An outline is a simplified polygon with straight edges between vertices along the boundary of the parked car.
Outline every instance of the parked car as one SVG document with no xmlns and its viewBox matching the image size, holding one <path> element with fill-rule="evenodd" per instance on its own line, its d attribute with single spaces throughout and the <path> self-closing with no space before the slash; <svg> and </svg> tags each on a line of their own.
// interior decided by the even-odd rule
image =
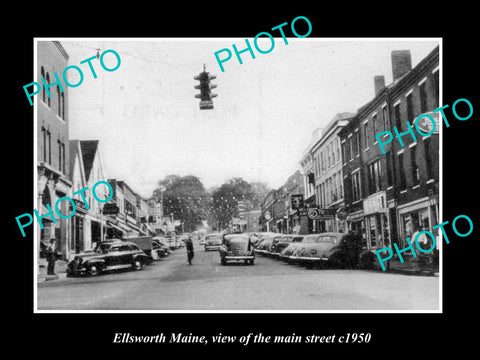
<svg viewBox="0 0 480 360">
<path fill-rule="evenodd" d="M 221 245 L 222 245 L 222 234 L 218 233 L 214 233 L 206 235 L 205 239 L 205 243 L 204 245 L 205 251 L 214 250 L 219 250 Z"/>
<path fill-rule="evenodd" d="M 152 260 L 134 243 L 126 241 L 113 241 L 102 243 L 96 246 L 94 250 L 76 255 L 73 260 L 68 263 L 66 271 L 68 276 L 88 275 L 93 276 L 97 275 L 105 271 L 116 270 L 130 268 L 136 270 L 140 270 L 145 266 L 151 263 Z"/>
<path fill-rule="evenodd" d="M 244 234 L 231 234 L 224 236 L 223 242 L 219 250 L 221 262 L 222 265 L 226 265 L 229 261 L 244 261 L 245 265 L 254 265 L 255 253 L 254 255 L 253 246 L 248 235 Z"/>
<path fill-rule="evenodd" d="M 153 244 L 152 245 L 153 249 L 152 250 L 152 254 L 156 253 L 158 258 L 160 258 L 168 256 L 171 252 L 171 251 L 168 246 L 162 243 L 157 240 L 153 240 Z M 154 255 L 151 257 L 155 259 L 155 255 Z"/>
<path fill-rule="evenodd" d="M 340 267 L 344 266 L 348 263 L 352 262 L 352 259 L 358 258 L 358 254 L 353 254 L 352 251 L 358 251 L 359 247 L 352 246 L 348 239 L 354 239 L 348 234 L 343 233 L 327 232 L 329 233 L 314 234 L 308 235 L 304 237 L 303 241 L 296 246 L 289 258 L 294 261 L 308 265 L 325 262 L 335 267 Z"/>
<path fill-rule="evenodd" d="M 280 240 L 287 235 L 279 233 L 281 234 L 275 234 L 277 235 L 273 236 L 272 241 L 266 252 L 264 254 L 271 257 L 275 256 L 274 252 L 275 248 L 280 241 Z"/>
<path fill-rule="evenodd" d="M 298 243 L 300 242 L 304 239 L 304 235 L 297 235 L 289 234 L 281 237 L 278 242 L 272 244 L 271 249 L 271 254 L 275 257 L 279 258 L 283 258 L 285 255 L 283 254 L 283 250 L 287 248 L 291 243 Z"/>
<path fill-rule="evenodd" d="M 270 234 L 262 235 L 260 238 L 259 243 L 258 241 L 256 248 L 253 250 L 257 253 L 259 253 L 265 256 L 269 252 L 274 238 L 279 236 L 278 235 L 277 233 L 268 233 Z"/>
</svg>

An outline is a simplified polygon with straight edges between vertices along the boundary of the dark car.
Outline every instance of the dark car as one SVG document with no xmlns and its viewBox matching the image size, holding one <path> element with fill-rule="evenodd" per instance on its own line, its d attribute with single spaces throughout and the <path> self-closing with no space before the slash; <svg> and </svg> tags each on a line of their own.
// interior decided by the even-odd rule
<svg viewBox="0 0 480 360">
<path fill-rule="evenodd" d="M 272 245 L 271 250 L 271 254 L 275 257 L 282 258 L 286 255 L 283 254 L 283 250 L 287 248 L 291 243 L 297 243 L 301 242 L 304 238 L 304 235 L 296 235 L 288 234 L 290 235 L 285 235 L 280 238 L 278 242 L 274 242 Z"/>
<path fill-rule="evenodd" d="M 228 235 L 224 235 L 223 242 L 219 250 L 221 262 L 222 265 L 226 265 L 230 261 L 243 261 L 247 265 L 254 265 L 255 256 L 251 242 L 248 235 L 244 234 L 232 234 Z"/>
<path fill-rule="evenodd" d="M 157 256 L 152 256 L 152 258 L 157 259 L 155 258 L 160 258 L 168 256 L 171 252 L 170 248 L 166 245 L 157 240 L 153 240 L 152 243 L 152 254 L 156 252 Z"/>
<path fill-rule="evenodd" d="M 215 234 L 208 234 L 205 238 L 205 243 L 204 245 L 205 251 L 214 250 L 219 250 L 221 245 L 222 245 L 222 234 L 218 233 L 213 233 Z"/>
<path fill-rule="evenodd" d="M 87 275 L 94 276 L 106 271 L 131 268 L 135 270 L 140 270 L 145 266 L 151 263 L 151 259 L 134 243 L 125 241 L 115 241 L 113 242 L 107 242 L 97 245 L 93 251 L 77 254 L 74 259 L 67 264 L 67 276 Z"/>
<path fill-rule="evenodd" d="M 325 262 L 335 267 L 341 267 L 355 263 L 358 256 L 357 252 L 359 251 L 360 247 L 354 244 L 355 238 L 348 234 L 340 233 L 330 232 L 328 233 L 314 234 L 308 235 L 296 246 L 289 258 L 294 261 L 308 265 Z"/>
<path fill-rule="evenodd" d="M 272 234 L 271 233 L 261 236 L 254 251 L 263 255 L 264 255 L 268 254 L 272 245 L 274 238 L 278 237 L 278 234 L 274 233 Z"/>
</svg>

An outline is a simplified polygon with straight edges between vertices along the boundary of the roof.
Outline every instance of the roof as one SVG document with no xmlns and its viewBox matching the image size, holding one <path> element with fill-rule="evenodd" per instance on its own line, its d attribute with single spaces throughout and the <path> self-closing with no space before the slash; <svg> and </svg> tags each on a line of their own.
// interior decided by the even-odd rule
<svg viewBox="0 0 480 360">
<path fill-rule="evenodd" d="M 95 157 L 96 152 L 98 148 L 98 140 L 81 140 L 80 143 L 81 149 L 84 168 L 86 181 L 88 182 L 91 171 Z"/>
</svg>

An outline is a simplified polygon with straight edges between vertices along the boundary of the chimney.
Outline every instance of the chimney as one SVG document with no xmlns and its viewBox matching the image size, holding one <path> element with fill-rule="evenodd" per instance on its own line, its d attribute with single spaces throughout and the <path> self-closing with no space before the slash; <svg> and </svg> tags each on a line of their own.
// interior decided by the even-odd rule
<svg viewBox="0 0 480 360">
<path fill-rule="evenodd" d="M 385 86 L 385 77 L 382 75 L 376 75 L 375 77 L 374 75 L 374 81 L 375 95 L 376 97 Z"/>
<path fill-rule="evenodd" d="M 394 50 L 391 54 L 392 63 L 393 81 L 394 81 L 406 74 L 406 73 L 412 69 L 411 55 L 410 50 Z"/>
</svg>

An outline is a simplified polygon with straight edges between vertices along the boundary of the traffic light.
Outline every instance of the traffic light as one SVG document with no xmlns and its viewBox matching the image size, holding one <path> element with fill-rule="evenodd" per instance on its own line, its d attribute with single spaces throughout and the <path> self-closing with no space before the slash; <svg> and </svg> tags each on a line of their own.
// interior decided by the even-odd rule
<svg viewBox="0 0 480 360">
<path fill-rule="evenodd" d="M 212 99 L 218 95 L 211 93 L 211 89 L 216 88 L 217 85 L 211 84 L 211 80 L 217 77 L 214 75 L 210 75 L 205 69 L 205 64 L 204 67 L 204 71 L 198 75 L 193 78 L 200 81 L 200 85 L 194 85 L 195 89 L 200 89 L 200 94 L 196 94 L 195 97 L 201 99 L 200 104 L 200 109 L 203 110 L 209 109 L 213 109 L 213 103 Z"/>
</svg>

